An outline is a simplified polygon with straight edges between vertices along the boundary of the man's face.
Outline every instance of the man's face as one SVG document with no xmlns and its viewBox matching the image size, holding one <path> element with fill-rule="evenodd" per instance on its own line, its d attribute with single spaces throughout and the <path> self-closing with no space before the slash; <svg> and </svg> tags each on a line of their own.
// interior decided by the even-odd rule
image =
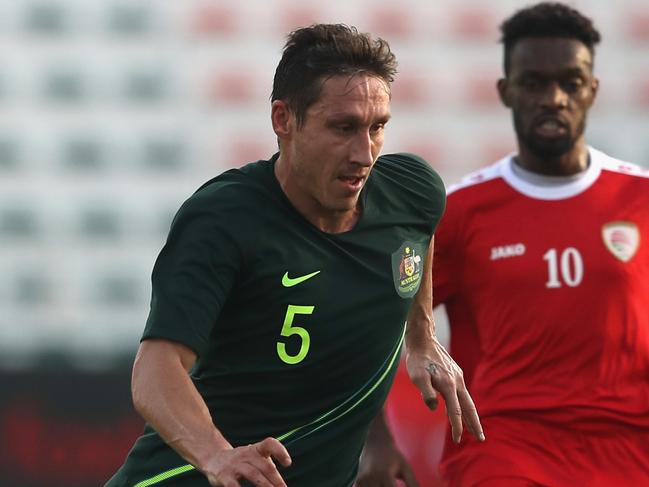
<svg viewBox="0 0 649 487">
<path fill-rule="evenodd" d="M 303 125 L 298 128 L 293 119 L 290 138 L 282 149 L 290 152 L 292 182 L 298 190 L 300 197 L 309 201 L 309 206 L 322 213 L 344 213 L 355 209 L 360 193 L 383 146 L 384 128 L 390 117 L 390 94 L 388 85 L 380 78 L 367 75 L 335 76 L 324 81 L 320 98 L 307 110 Z"/>
<path fill-rule="evenodd" d="M 581 42 L 575 39 L 549 37 L 547 38 L 528 38 L 517 41 L 510 53 L 510 67 L 506 78 L 500 81 L 498 86 L 502 101 L 512 110 L 514 126 L 519 142 L 531 152 L 541 158 L 555 158 L 569 152 L 583 135 L 585 128 L 587 113 L 595 98 L 599 81 L 592 75 L 593 61 L 589 49 Z"/>
</svg>

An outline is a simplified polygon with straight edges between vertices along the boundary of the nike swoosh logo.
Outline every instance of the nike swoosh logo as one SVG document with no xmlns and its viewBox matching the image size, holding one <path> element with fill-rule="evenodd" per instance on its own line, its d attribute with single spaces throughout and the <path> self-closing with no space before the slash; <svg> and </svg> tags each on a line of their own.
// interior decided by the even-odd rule
<svg viewBox="0 0 649 487">
<path fill-rule="evenodd" d="M 290 278 L 287 271 L 282 278 L 282 285 L 285 287 L 292 287 L 301 283 L 315 276 L 322 271 L 319 270 L 312 273 L 301 276 L 294 278 Z"/>
</svg>

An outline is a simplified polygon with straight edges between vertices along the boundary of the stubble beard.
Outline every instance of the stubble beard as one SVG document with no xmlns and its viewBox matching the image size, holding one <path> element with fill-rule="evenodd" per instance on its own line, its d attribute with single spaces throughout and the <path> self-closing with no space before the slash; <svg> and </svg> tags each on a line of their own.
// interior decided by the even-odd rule
<svg viewBox="0 0 649 487">
<path fill-rule="evenodd" d="M 573 135 L 569 127 L 567 132 L 564 136 L 551 139 L 543 138 L 534 134 L 532 127 L 526 132 L 519 115 L 514 113 L 513 117 L 515 131 L 518 139 L 528 150 L 541 159 L 554 159 L 563 156 L 573 149 L 577 141 L 585 131 L 585 116 Z"/>
</svg>

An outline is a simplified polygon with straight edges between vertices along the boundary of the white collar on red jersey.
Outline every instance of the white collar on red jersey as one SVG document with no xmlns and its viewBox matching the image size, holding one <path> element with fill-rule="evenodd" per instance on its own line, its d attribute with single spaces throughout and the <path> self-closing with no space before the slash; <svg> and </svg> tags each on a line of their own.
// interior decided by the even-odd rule
<svg viewBox="0 0 649 487">
<path fill-rule="evenodd" d="M 500 169 L 501 174 L 504 180 L 516 190 L 525 195 L 532 198 L 544 200 L 557 200 L 569 198 L 577 195 L 585 191 L 596 181 L 600 174 L 604 160 L 609 158 L 605 154 L 588 146 L 589 156 L 589 165 L 587 169 L 580 174 L 578 178 L 570 177 L 565 179 L 565 184 L 557 180 L 557 184 L 547 185 L 538 185 L 521 177 L 513 168 L 514 163 L 514 153 L 508 156 L 497 163 Z"/>
</svg>

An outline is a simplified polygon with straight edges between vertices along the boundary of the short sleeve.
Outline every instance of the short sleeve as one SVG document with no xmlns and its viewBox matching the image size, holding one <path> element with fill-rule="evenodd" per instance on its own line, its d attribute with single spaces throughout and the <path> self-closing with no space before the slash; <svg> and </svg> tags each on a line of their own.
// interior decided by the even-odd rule
<svg viewBox="0 0 649 487">
<path fill-rule="evenodd" d="M 444 212 L 446 204 L 446 191 L 442 178 L 423 158 L 411 153 L 397 153 L 389 156 L 395 164 L 396 169 L 399 173 L 400 191 L 410 203 L 409 208 L 415 212 L 422 212 L 421 216 L 428 224 L 428 231 L 432 236 Z"/>
<path fill-rule="evenodd" d="M 239 274 L 242 260 L 241 251 L 234 234 L 229 205 L 223 198 L 214 198 L 210 191 L 195 193 L 179 210 L 173 221 L 168 238 L 155 263 L 152 275 L 152 292 L 151 307 L 142 339 L 163 338 L 182 343 L 192 349 L 200 356 L 206 349 L 210 335 L 217 319 Z"/>
</svg>

